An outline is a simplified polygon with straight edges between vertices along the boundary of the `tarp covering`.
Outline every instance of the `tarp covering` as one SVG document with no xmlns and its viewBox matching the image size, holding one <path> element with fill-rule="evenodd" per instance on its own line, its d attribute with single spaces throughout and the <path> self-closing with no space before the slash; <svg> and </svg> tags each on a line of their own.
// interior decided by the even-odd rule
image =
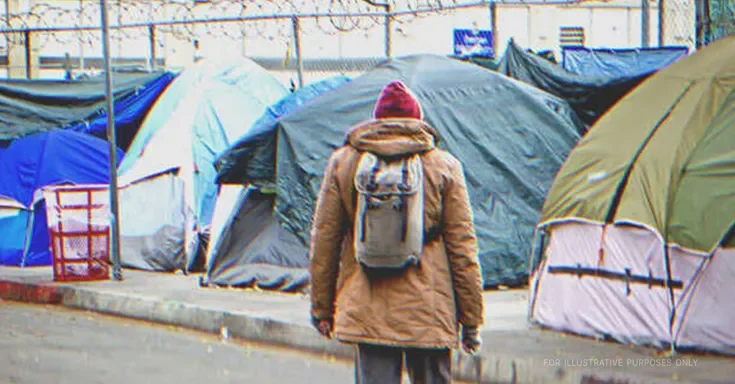
<svg viewBox="0 0 735 384">
<path fill-rule="evenodd" d="M 337 88 L 350 80 L 344 76 L 336 76 L 321 81 L 309 84 L 286 96 L 265 111 L 267 112 L 257 120 L 244 136 L 240 138 L 215 162 L 218 170 L 217 183 L 233 183 L 242 184 L 250 182 L 269 189 L 275 188 L 268 182 L 275 179 L 276 139 L 276 123 L 277 119 L 301 107 L 314 97 Z M 243 174 L 247 171 L 252 173 Z"/>
<path fill-rule="evenodd" d="M 16 201 L 28 211 L 34 211 L 27 219 L 31 219 L 31 232 L 25 235 L 29 253 L 23 255 L 23 249 L 5 255 L 6 259 L 0 260 L 0 264 L 11 265 L 49 265 L 51 260 L 48 250 L 48 235 L 44 202 L 38 200 L 37 192 L 45 186 L 67 184 L 106 184 L 109 180 L 109 148 L 107 142 L 85 134 L 61 130 L 34 134 L 14 141 L 6 148 L 0 148 L 0 195 Z M 123 152 L 118 149 L 118 159 L 123 159 Z"/>
<path fill-rule="evenodd" d="M 735 81 L 735 36 L 717 42 L 657 73 L 623 99 L 593 127 L 571 154 L 556 178 L 544 206 L 542 225 L 574 217 L 597 223 L 637 223 L 659 233 L 666 241 L 696 252 L 710 253 L 721 243 L 735 246 L 735 239 L 730 231 L 735 219 L 735 153 Z"/>
<path fill-rule="evenodd" d="M 160 271 L 163 265 L 177 265 L 182 258 L 178 249 L 185 246 L 183 258 L 188 269 L 194 265 L 198 235 L 205 232 L 211 220 L 217 197 L 218 189 L 215 179 L 217 174 L 214 165 L 216 158 L 231 146 L 234 140 L 242 136 L 269 107 L 288 93 L 285 87 L 271 74 L 251 60 L 243 58 L 221 58 L 203 60 L 184 70 L 172 83 L 152 108 L 119 168 L 121 185 L 137 185 L 121 196 L 121 208 L 130 211 L 149 209 L 164 215 L 127 216 L 121 223 L 121 233 L 126 239 L 124 252 L 137 253 L 129 259 L 150 260 L 146 262 L 136 262 L 135 267 Z M 179 183 L 161 183 L 156 176 L 174 172 Z M 157 201 L 165 205 L 148 208 L 147 194 L 158 194 Z M 145 255 L 170 255 L 169 264 L 150 259 Z"/>
<path fill-rule="evenodd" d="M 193 192 L 189 197 L 201 226 L 209 224 L 217 193 L 215 163 L 216 158 L 229 148 L 235 139 L 241 137 L 264 112 L 270 106 L 287 94 L 286 88 L 273 76 L 253 61 L 246 59 L 228 59 L 220 61 L 205 60 L 181 73 L 161 97 L 147 117 L 119 170 L 121 177 L 133 181 L 171 169 L 180 169 L 180 177 L 184 178 Z"/>
<path fill-rule="evenodd" d="M 121 234 L 121 262 L 124 267 L 153 271 L 165 271 L 169 272 L 188 269 L 187 250 L 194 247 L 192 237 L 194 232 L 192 214 L 187 208 L 184 196 L 185 187 L 182 180 L 169 172 L 124 187 L 119 190 Z"/>
<path fill-rule="evenodd" d="M 550 61 L 535 54 L 524 50 L 511 40 L 504 55 L 499 64 L 498 71 L 510 77 L 527 83 L 566 100 L 582 120 L 588 125 L 592 124 L 621 98 L 648 77 L 651 73 L 647 72 L 642 74 L 586 76 L 573 73 Z"/>
<path fill-rule="evenodd" d="M 332 151 L 343 144 L 346 130 L 354 124 L 371 118 L 374 104 L 382 88 L 392 80 L 402 80 L 413 90 L 422 104 L 426 120 L 437 128 L 442 138 L 440 145 L 458 157 L 465 167 L 480 246 L 480 255 L 486 287 L 501 284 L 523 284 L 527 276 L 527 263 L 533 231 L 545 195 L 554 175 L 580 136 L 583 126 L 566 102 L 527 85 L 475 65 L 444 57 L 431 55 L 421 55 L 389 60 L 341 87 L 317 98 L 279 121 L 278 130 L 276 214 L 282 225 L 307 245 L 315 199 L 327 161 Z"/>
<path fill-rule="evenodd" d="M 104 110 L 106 105 L 104 76 L 76 81 L 50 80 L 0 80 L 0 118 L 0 141 L 7 141 L 39 132 L 79 125 L 86 125 L 86 121 L 95 120 Z M 138 92 L 145 90 L 143 96 L 149 97 L 156 91 L 160 92 L 161 87 L 172 74 L 159 73 L 114 73 L 113 78 L 113 88 L 116 104 L 127 99 L 127 107 L 119 120 L 125 129 L 130 129 L 127 115 L 140 116 L 146 113 L 151 103 L 137 97 Z"/>
<path fill-rule="evenodd" d="M 634 77 L 655 72 L 670 65 L 688 54 L 688 47 L 673 47 L 651 48 L 619 49 L 574 47 L 565 47 L 562 52 L 563 59 L 562 64 L 565 69 L 573 73 L 589 77 Z"/>
<path fill-rule="evenodd" d="M 216 243 L 212 244 L 214 257 L 210 258 L 207 275 L 207 283 L 221 286 L 248 287 L 256 286 L 262 289 L 277 290 L 290 292 L 303 290 L 309 282 L 308 267 L 308 248 L 295 235 L 281 227 L 273 214 L 275 202 L 275 196 L 271 194 L 264 194 L 252 188 L 243 190 L 235 203 L 236 209 L 232 213 Z"/>
<path fill-rule="evenodd" d="M 117 100 L 114 104 L 114 109 L 116 140 L 118 147 L 127 151 L 148 112 L 158 98 L 175 77 L 174 73 L 164 72 L 157 78 L 145 84 L 133 93 Z M 88 133 L 103 139 L 107 139 L 107 111 L 105 107 L 102 112 L 84 122 L 65 128 L 74 131 Z"/>
</svg>

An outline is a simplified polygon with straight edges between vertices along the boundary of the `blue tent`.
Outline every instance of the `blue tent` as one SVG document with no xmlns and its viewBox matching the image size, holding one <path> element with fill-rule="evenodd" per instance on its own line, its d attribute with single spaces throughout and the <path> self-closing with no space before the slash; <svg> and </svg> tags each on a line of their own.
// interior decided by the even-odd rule
<svg viewBox="0 0 735 384">
<path fill-rule="evenodd" d="M 3 238 L 0 242 L 0 265 L 28 266 L 51 265 L 45 205 L 36 192 L 46 186 L 68 184 L 106 184 L 109 179 L 109 147 L 107 142 L 81 133 L 62 130 L 55 130 L 31 135 L 12 141 L 8 147 L 0 148 L 0 210 L 0 229 L 3 233 Z M 123 152 L 118 149 L 118 159 L 123 159 Z"/>
<path fill-rule="evenodd" d="M 114 112 L 117 143 L 120 148 L 127 149 L 134 139 L 143 120 L 154 103 L 176 76 L 170 72 L 163 72 L 156 78 L 137 89 L 131 94 L 117 100 L 114 105 Z M 88 118 L 90 120 L 65 128 L 74 131 L 90 134 L 106 140 L 107 131 L 107 110 L 103 108 L 100 112 Z"/>
</svg>

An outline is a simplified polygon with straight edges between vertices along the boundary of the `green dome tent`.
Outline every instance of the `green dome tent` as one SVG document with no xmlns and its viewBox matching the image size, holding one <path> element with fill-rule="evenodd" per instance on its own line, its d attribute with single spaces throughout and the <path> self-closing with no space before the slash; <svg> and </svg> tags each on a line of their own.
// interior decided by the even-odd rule
<svg viewBox="0 0 735 384">
<path fill-rule="evenodd" d="M 732 235 L 735 212 L 735 42 L 734 37 L 713 44 L 657 73 L 628 95 L 594 125 L 573 151 L 557 175 L 544 206 L 539 227 L 547 236 L 548 241 L 537 263 L 540 267 L 534 277 L 531 315 L 533 320 L 545 326 L 587 335 L 608 336 L 624 342 L 735 352 L 735 304 L 732 300 L 730 283 L 735 277 L 735 241 Z"/>
</svg>

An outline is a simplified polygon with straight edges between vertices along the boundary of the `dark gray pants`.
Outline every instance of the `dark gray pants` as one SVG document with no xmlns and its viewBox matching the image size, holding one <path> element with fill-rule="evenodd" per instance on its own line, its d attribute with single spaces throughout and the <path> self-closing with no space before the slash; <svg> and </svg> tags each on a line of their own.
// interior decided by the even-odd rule
<svg viewBox="0 0 735 384">
<path fill-rule="evenodd" d="M 357 344 L 355 354 L 355 384 L 401 384 L 404 359 L 404 354 L 407 370 L 412 384 L 451 384 L 451 351 L 447 349 L 434 349 L 402 348 L 364 344 Z"/>
</svg>

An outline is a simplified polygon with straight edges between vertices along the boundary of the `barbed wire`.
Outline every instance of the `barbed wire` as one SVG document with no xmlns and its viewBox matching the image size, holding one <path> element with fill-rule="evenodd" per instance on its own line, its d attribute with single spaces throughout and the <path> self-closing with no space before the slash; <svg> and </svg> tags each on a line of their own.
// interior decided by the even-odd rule
<svg viewBox="0 0 735 384">
<path fill-rule="evenodd" d="M 169 34 L 177 39 L 190 41 L 205 35 L 220 38 L 241 39 L 245 37 L 256 37 L 271 40 L 291 41 L 292 36 L 290 15 L 309 15 L 310 23 L 301 23 L 302 33 L 318 33 L 330 35 L 354 32 L 367 32 L 384 23 L 384 17 L 374 15 L 380 12 L 386 13 L 384 7 L 375 6 L 364 0 L 211 0 L 207 2 L 159 0 L 138 1 L 134 0 L 114 0 L 108 2 L 109 19 L 112 26 L 139 26 L 111 29 L 110 38 L 119 41 L 143 38 L 150 34 L 146 24 L 156 24 L 156 31 L 162 34 Z M 36 45 L 40 50 L 53 39 L 59 44 L 77 43 L 91 45 L 100 39 L 100 32 L 94 29 L 100 26 L 100 13 L 99 2 L 94 0 L 81 0 L 75 8 L 71 2 L 65 7 L 55 2 L 38 2 L 26 11 L 0 15 L 0 32 L 10 44 L 24 44 L 24 34 L 8 31 L 33 30 Z M 391 14 L 390 18 L 399 23 L 408 23 L 417 18 L 444 13 L 450 13 L 459 0 L 382 0 L 384 5 L 401 14 Z M 273 17 L 237 22 L 200 22 L 204 20 L 222 18 L 242 18 L 269 15 Z"/>
</svg>

